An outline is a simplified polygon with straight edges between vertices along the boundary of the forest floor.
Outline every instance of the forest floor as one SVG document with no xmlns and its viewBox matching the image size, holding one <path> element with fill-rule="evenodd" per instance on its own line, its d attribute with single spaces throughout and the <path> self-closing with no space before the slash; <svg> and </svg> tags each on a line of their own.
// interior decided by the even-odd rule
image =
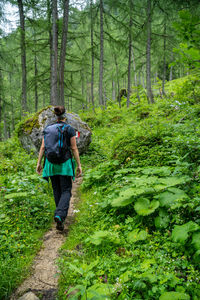
<svg viewBox="0 0 200 300">
<path fill-rule="evenodd" d="M 68 213 L 65 224 L 65 228 L 63 232 L 59 232 L 56 228 L 56 224 L 53 224 L 51 229 L 44 235 L 43 240 L 43 245 L 40 251 L 36 257 L 33 264 L 32 269 L 31 276 L 26 279 L 22 284 L 14 293 L 9 300 L 15 300 L 27 293 L 31 292 L 38 297 L 43 300 L 55 300 L 56 298 L 58 282 L 59 275 L 59 271 L 56 263 L 59 256 L 59 250 L 62 245 L 66 239 L 69 231 L 69 227 L 72 223 L 74 219 L 74 205 L 79 199 L 77 191 L 81 183 L 82 179 L 77 177 L 73 185 L 72 192 L 72 196 Z"/>
</svg>

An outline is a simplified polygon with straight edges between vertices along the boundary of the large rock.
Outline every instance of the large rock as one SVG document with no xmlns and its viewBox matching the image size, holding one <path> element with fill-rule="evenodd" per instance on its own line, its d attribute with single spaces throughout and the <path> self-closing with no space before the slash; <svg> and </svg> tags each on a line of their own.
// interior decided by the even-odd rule
<svg viewBox="0 0 200 300">
<path fill-rule="evenodd" d="M 53 111 L 53 107 L 49 107 L 37 113 L 31 118 L 20 124 L 18 131 L 18 136 L 25 150 L 29 152 L 33 152 L 38 155 L 43 135 L 43 131 L 46 126 L 52 123 L 56 122 L 57 119 Z M 89 127 L 86 123 L 82 121 L 78 115 L 73 113 L 67 113 L 67 118 L 66 122 L 72 126 L 75 129 L 80 132 L 80 136 L 77 140 L 77 144 L 80 154 L 84 153 L 88 148 L 91 141 L 91 131 Z"/>
<path fill-rule="evenodd" d="M 20 300 L 38 300 L 40 299 L 36 296 L 34 296 L 36 295 L 31 292 L 29 292 L 25 294 L 21 297 L 17 299 Z"/>
</svg>

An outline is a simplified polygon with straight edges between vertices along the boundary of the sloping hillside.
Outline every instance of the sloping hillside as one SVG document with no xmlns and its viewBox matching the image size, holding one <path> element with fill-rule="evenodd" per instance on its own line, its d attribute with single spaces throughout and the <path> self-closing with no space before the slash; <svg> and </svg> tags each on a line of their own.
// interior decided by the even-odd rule
<svg viewBox="0 0 200 300">
<path fill-rule="evenodd" d="M 110 102 L 106 110 L 97 109 L 95 116 L 92 112 L 83 116 L 93 129 L 93 140 L 89 153 L 81 158 L 84 165 L 84 181 L 81 192 L 82 202 L 77 209 L 76 223 L 71 228 L 70 236 L 63 249 L 60 261 L 61 278 L 60 283 L 60 299 L 66 299 L 66 293 L 72 299 L 94 299 L 166 299 L 200 299 L 200 276 L 199 272 L 200 254 L 200 198 L 199 194 L 200 132 L 200 95 L 199 82 L 197 78 L 189 76 L 167 84 L 167 95 L 164 99 L 158 96 L 154 105 L 146 104 L 145 94 L 140 94 L 141 103 L 133 93 L 131 101 L 135 104 L 128 109 L 124 106 L 120 109 Z"/>
</svg>

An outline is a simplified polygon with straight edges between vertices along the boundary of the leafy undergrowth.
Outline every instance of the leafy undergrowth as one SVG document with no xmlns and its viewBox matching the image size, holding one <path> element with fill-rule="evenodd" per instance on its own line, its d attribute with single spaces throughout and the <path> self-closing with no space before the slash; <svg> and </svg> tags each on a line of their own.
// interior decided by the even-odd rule
<svg viewBox="0 0 200 300">
<path fill-rule="evenodd" d="M 39 176 L 35 174 L 36 159 L 29 155 L 22 149 L 17 140 L 14 138 L 0 144 L 0 161 L 1 159 L 0 173 L 0 236 L 0 299 L 9 299 L 10 294 L 28 274 L 30 270 L 30 266 L 35 254 L 41 246 L 41 238 L 44 232 L 50 225 L 53 206 L 52 201 L 52 194 L 48 186 Z"/>
<path fill-rule="evenodd" d="M 177 87 L 178 92 L 172 98 L 157 99 L 157 103 L 151 106 L 140 103 L 128 109 L 123 106 L 121 110 L 116 106 L 111 104 L 105 111 L 97 110 L 96 115 L 90 114 L 83 116 L 93 129 L 93 140 L 88 154 L 81 158 L 85 169 L 84 180 L 81 191 L 81 202 L 77 208 L 76 223 L 72 226 L 69 236 L 63 249 L 59 264 L 61 273 L 59 299 L 158 299 L 162 300 L 189 299 L 195 300 L 200 299 L 200 276 L 199 272 L 200 258 L 200 165 L 200 125 L 199 121 L 200 107 L 197 92 L 194 100 L 186 101 L 184 89 L 184 99 L 181 103 L 181 92 Z M 193 95 L 189 89 L 188 95 Z"/>
</svg>

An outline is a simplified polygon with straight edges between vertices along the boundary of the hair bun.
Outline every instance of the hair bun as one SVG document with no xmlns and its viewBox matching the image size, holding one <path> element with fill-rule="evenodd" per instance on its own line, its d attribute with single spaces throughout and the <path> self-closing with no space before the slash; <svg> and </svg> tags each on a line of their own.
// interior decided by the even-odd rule
<svg viewBox="0 0 200 300">
<path fill-rule="evenodd" d="M 55 106 L 54 109 L 54 113 L 57 114 L 55 115 L 59 117 L 60 116 L 65 113 L 65 107 L 63 106 Z"/>
</svg>

